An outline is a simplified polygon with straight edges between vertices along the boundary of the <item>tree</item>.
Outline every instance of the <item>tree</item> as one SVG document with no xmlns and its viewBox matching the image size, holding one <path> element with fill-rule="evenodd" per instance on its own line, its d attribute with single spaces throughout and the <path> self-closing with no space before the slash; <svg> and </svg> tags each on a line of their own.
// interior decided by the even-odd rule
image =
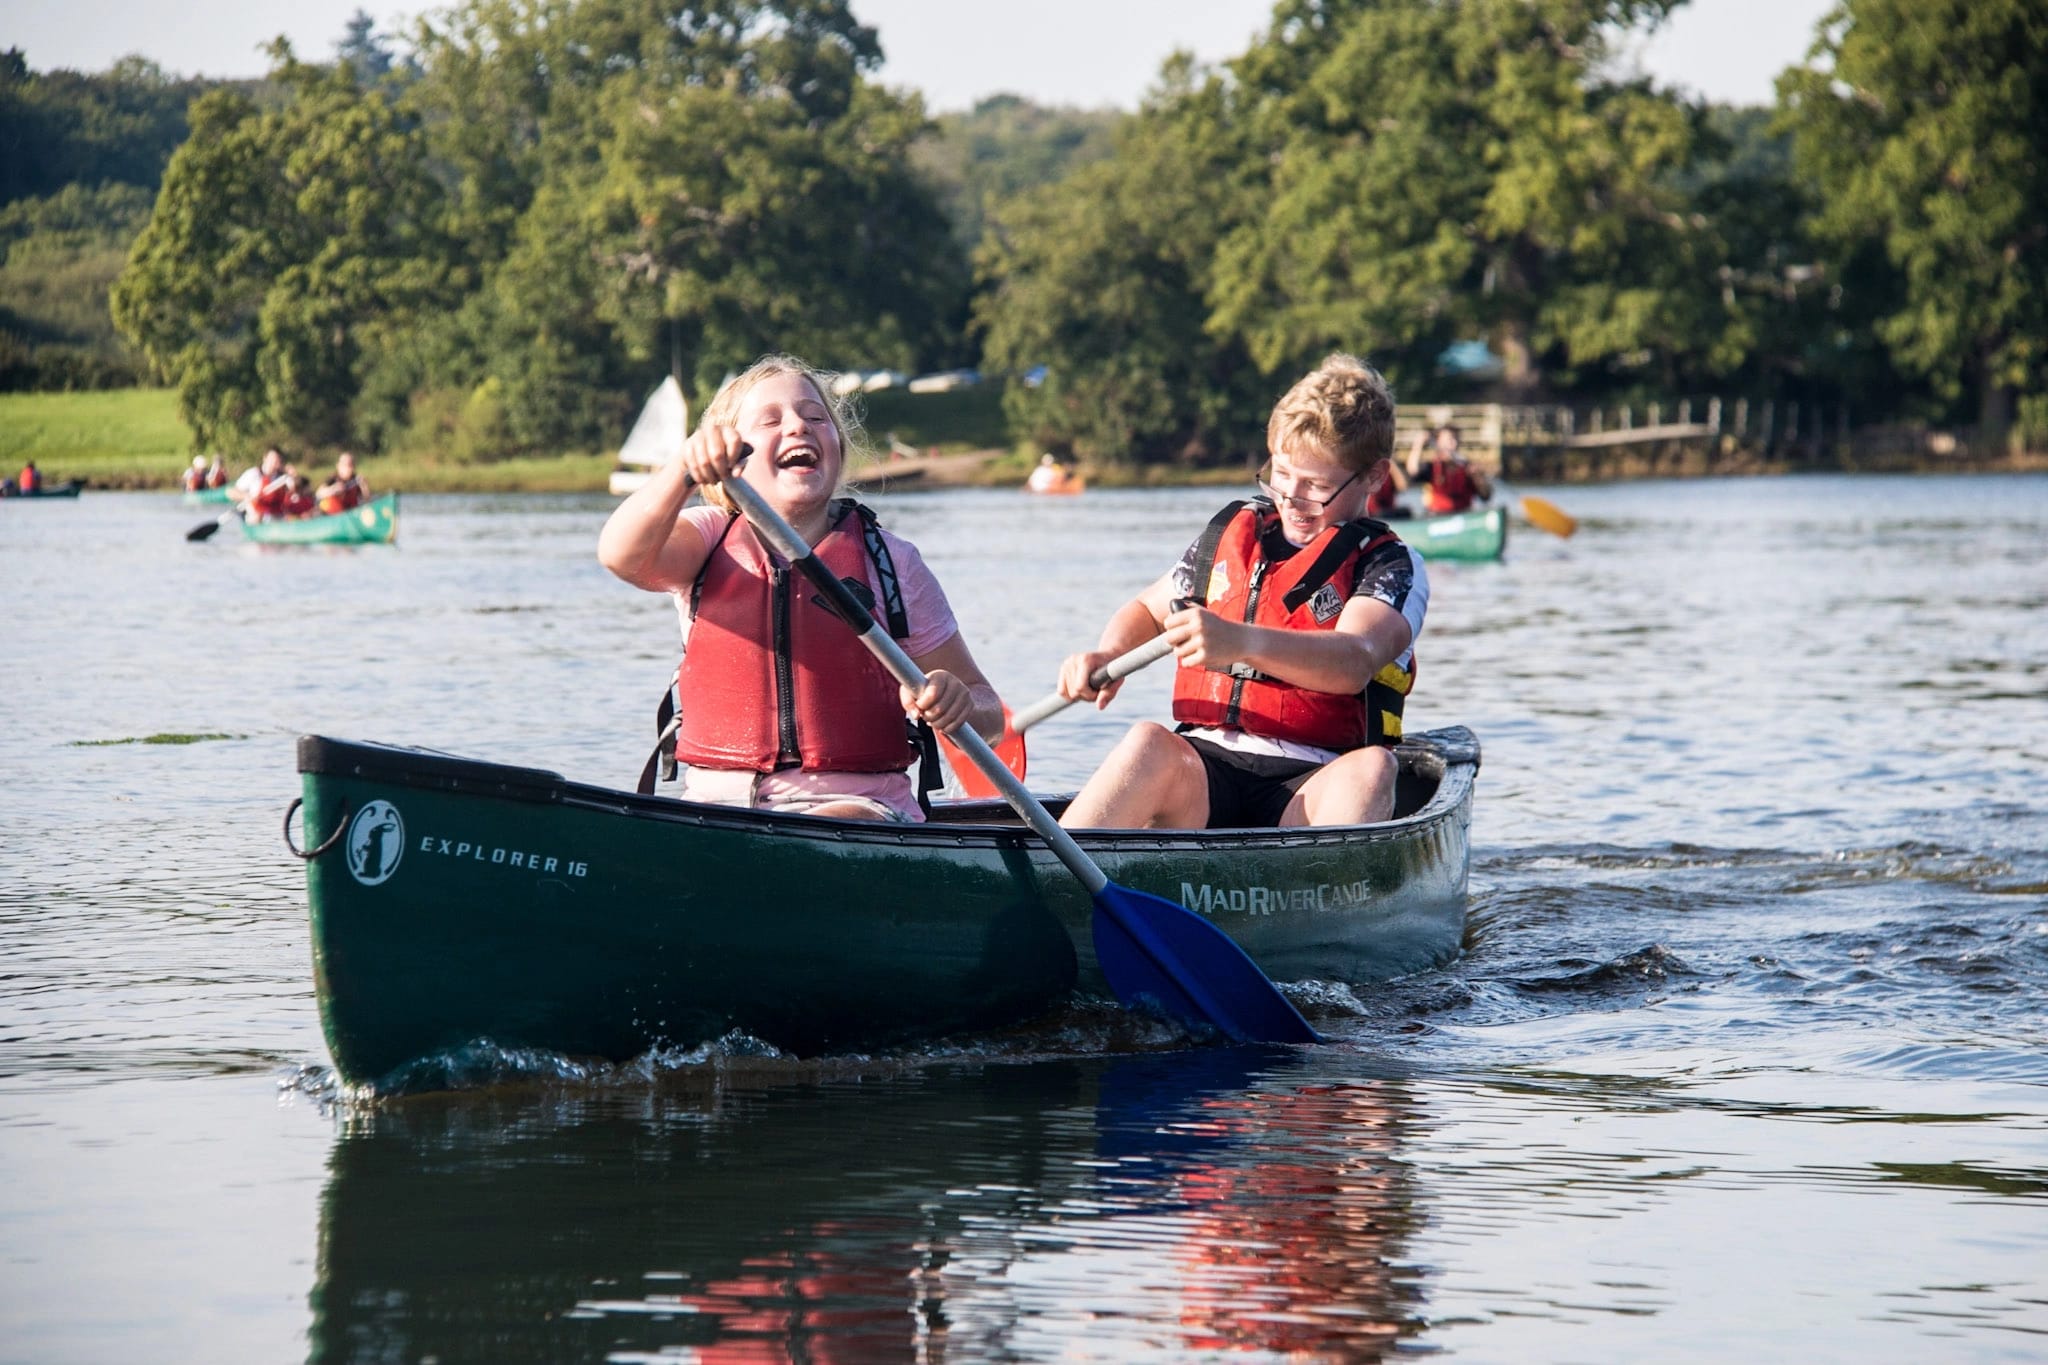
<svg viewBox="0 0 2048 1365">
<path fill-rule="evenodd" d="M 919 141 L 912 152 L 916 165 L 934 184 L 963 248 L 970 251 L 985 238 L 987 212 L 999 201 L 1054 184 L 1079 167 L 1105 158 L 1113 151 L 1115 131 L 1129 116 L 1119 111 L 1048 108 L 1008 93 L 982 98 L 970 112 L 939 115 L 934 129 Z"/>
<path fill-rule="evenodd" d="M 1951 402 L 1975 395 L 1981 429 L 1993 437 L 2010 427 L 2020 395 L 2029 393 L 2028 424 L 2048 436 L 2048 123 L 2048 13 L 2031 0 L 1846 0 L 1825 20 L 1808 64 L 1780 76 L 1779 93 L 1800 169 L 1817 183 L 1813 229 L 1845 258 L 1869 244 L 1879 244 L 1900 278 L 1897 304 L 1877 326 L 1897 363 Z"/>
<path fill-rule="evenodd" d="M 1673 0 L 1281 0 L 1267 37 L 1231 65 L 1240 113 L 1272 162 L 1263 210 L 1236 227 L 1221 250 L 1212 326 L 1242 331 L 1262 369 L 1295 369 L 1334 345 L 1378 353 L 1480 331 L 1505 358 L 1507 388 L 1528 393 L 1540 382 L 1539 364 L 1583 365 L 1634 354 L 1659 355 L 1673 336 L 1694 336 L 1718 323 L 1700 312 L 1701 242 L 1671 181 L 1692 155 L 1693 117 L 1681 103 L 1640 81 L 1607 75 L 1609 34 L 1659 19 Z"/>
<path fill-rule="evenodd" d="M 1093 461 L 1203 461 L 1256 448 L 1271 396 L 1238 338 L 1208 328 L 1210 277 L 1218 241 L 1245 213 L 1251 169 L 1257 165 L 1226 117 L 1227 91 L 1217 79 L 1202 80 L 1184 57 L 1168 65 L 1157 100 L 1121 128 L 1113 156 L 1084 166 L 1056 186 L 1019 195 L 996 206 L 977 264 L 987 290 L 975 304 L 990 366 L 1019 373 L 1045 367 L 1042 383 L 1009 385 L 1004 405 L 1014 427 L 1034 441 Z"/>
<path fill-rule="evenodd" d="M 173 157 L 154 211 L 111 295 L 116 325 L 179 390 L 181 412 L 200 447 L 287 436 L 314 441 L 346 441 L 357 370 L 369 332 L 449 299 L 456 281 L 441 221 L 442 190 L 426 169 L 419 134 L 382 92 L 358 89 L 349 69 L 305 67 L 280 42 L 275 77 L 288 93 L 283 107 L 265 112 L 240 93 L 215 91 L 192 105 L 192 137 Z"/>
</svg>

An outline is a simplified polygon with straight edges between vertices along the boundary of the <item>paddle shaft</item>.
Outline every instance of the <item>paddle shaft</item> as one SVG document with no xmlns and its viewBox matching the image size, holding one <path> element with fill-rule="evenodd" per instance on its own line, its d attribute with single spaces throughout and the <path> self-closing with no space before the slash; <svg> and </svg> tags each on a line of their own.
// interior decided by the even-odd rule
<svg viewBox="0 0 2048 1365">
<path fill-rule="evenodd" d="M 818 589 L 831 609 L 859 634 L 862 642 L 901 684 L 920 692 L 928 682 L 924 673 L 830 569 L 815 557 L 809 545 L 740 477 L 724 479 L 721 487 L 765 541 Z M 1110 884 L 1106 875 L 996 755 L 985 739 L 970 726 L 963 725 L 948 734 L 951 742 L 965 754 L 1094 897 Z"/>
<path fill-rule="evenodd" d="M 1118 656 L 1091 674 L 1089 684 L 1097 690 L 1140 670 L 1173 652 L 1173 644 L 1162 634 Z M 1079 699 L 1067 697 L 1056 692 L 1014 714 L 1011 719 L 1011 729 L 1020 734 L 1072 705 Z"/>
</svg>

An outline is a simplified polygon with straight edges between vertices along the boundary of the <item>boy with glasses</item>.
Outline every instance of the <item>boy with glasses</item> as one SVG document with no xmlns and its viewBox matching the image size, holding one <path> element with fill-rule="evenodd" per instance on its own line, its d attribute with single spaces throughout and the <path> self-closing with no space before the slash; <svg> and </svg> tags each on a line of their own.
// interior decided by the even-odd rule
<svg viewBox="0 0 2048 1365">
<path fill-rule="evenodd" d="M 1089 678 L 1107 661 L 1162 633 L 1175 646 L 1174 731 L 1147 721 L 1134 726 L 1082 789 L 1062 819 L 1069 827 L 1234 828 L 1365 823 L 1392 814 L 1402 708 L 1414 674 L 1413 642 L 1422 629 L 1429 589 L 1421 558 L 1365 510 L 1371 495 L 1390 475 L 1395 411 L 1392 393 L 1379 373 L 1351 355 L 1334 354 L 1287 392 L 1271 414 L 1259 498 L 1226 505 L 1170 571 L 1113 614 L 1094 651 L 1073 655 L 1061 666 L 1060 693 L 1105 707 L 1121 686 L 1090 687 Z"/>
</svg>

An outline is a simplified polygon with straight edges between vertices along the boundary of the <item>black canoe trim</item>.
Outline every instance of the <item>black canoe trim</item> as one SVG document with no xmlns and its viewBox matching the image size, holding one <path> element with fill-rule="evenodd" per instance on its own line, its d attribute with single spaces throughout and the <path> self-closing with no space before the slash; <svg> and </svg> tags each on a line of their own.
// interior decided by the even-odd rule
<svg viewBox="0 0 2048 1365">
<path fill-rule="evenodd" d="M 1036 842 L 1001 799 L 959 804 L 955 816 L 917 825 L 744 810 L 574 783 L 555 772 L 468 759 L 430 750 L 305 735 L 297 743 L 298 770 L 306 774 L 384 782 L 410 788 L 568 806 L 698 826 L 856 843 L 935 848 L 1020 848 Z M 1121 852 L 1213 849 L 1220 842 L 1257 849 L 1407 840 L 1424 827 L 1449 818 L 1468 802 L 1481 755 L 1477 738 L 1466 727 L 1450 727 L 1408 737 L 1395 749 L 1404 771 L 1434 781 L 1435 791 L 1421 807 L 1404 816 L 1374 825 L 1221 831 L 1075 831 L 1084 848 Z M 1045 803 L 1058 814 L 1067 799 L 1056 797 Z"/>
</svg>

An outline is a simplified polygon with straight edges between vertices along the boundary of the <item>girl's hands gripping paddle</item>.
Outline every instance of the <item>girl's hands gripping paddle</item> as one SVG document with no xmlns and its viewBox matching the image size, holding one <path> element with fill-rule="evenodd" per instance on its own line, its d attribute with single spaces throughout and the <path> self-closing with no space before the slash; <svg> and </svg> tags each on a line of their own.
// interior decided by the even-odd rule
<svg viewBox="0 0 2048 1365">
<path fill-rule="evenodd" d="M 1113 884 L 971 727 L 962 726 L 952 740 L 1089 891 L 1095 906 L 1092 928 L 1097 957 L 1113 990 L 1125 1005 L 1148 1004 L 1197 1029 L 1212 1028 L 1240 1042 L 1315 1042 L 1320 1036 L 1236 943 L 1207 920 L 1166 899 Z M 815 586 L 825 604 L 851 628 L 899 682 L 921 692 L 925 675 L 793 529 L 742 478 L 726 479 L 721 486 L 764 540 Z"/>
</svg>

